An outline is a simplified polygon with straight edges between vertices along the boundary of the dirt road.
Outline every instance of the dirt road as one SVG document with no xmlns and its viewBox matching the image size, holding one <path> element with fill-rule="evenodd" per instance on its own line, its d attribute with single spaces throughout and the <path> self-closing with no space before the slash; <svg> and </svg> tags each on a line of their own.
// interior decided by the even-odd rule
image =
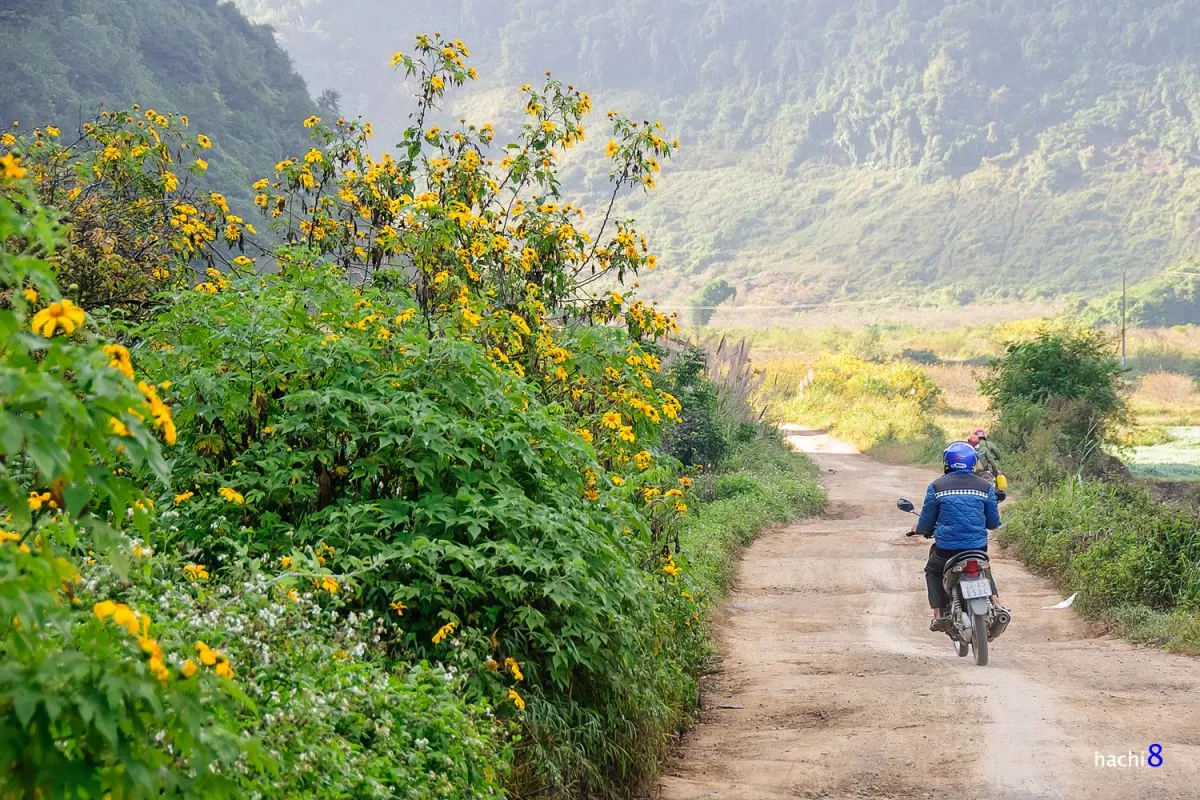
<svg viewBox="0 0 1200 800">
<path fill-rule="evenodd" d="M 1027 798 L 1147 799 L 1200 798 L 1200 660 L 1171 655 L 1093 634 L 1071 610 L 1042 610 L 1062 599 L 1048 584 L 1005 556 L 993 561 L 1001 597 L 1014 610 L 1014 622 L 993 646 L 990 665 L 981 668 L 955 655 L 946 636 L 929 633 L 922 570 L 928 542 L 899 535 L 912 520 L 893 509 L 897 496 L 919 501 L 933 474 L 923 469 L 881 465 L 813 431 L 791 437 L 818 462 L 831 497 L 827 515 L 763 535 L 746 553 L 721 621 L 722 666 L 706 680 L 703 720 L 686 736 L 681 753 L 658 786 L 663 800 L 770 800 L 774 798 L 941 798 L 1020 800 Z M 1095 759 L 1135 752 L 1144 758 L 1149 744 L 1163 744 L 1163 767 L 1100 767 Z"/>
</svg>

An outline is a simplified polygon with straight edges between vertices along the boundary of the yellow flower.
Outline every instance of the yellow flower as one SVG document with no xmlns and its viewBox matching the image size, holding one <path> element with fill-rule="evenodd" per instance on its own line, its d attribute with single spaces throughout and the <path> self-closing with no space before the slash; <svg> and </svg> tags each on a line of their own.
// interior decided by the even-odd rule
<svg viewBox="0 0 1200 800">
<path fill-rule="evenodd" d="M 244 496 L 233 489 L 229 487 L 223 487 L 218 490 L 219 496 L 229 502 L 239 505 L 244 505 Z"/>
<path fill-rule="evenodd" d="M 133 611 L 130 607 L 124 604 L 117 604 L 113 613 L 113 622 L 119 626 L 126 628 L 130 635 L 137 635 L 139 626 L 137 619 L 137 612 Z"/>
<path fill-rule="evenodd" d="M 316 148 L 312 148 L 304 155 L 304 161 L 309 164 L 313 164 L 322 162 L 324 157 L 321 151 Z"/>
<path fill-rule="evenodd" d="M 578 428 L 574 431 L 582 438 L 587 442 L 591 443 L 595 439 L 591 431 L 587 429 L 582 428 Z"/>
<path fill-rule="evenodd" d="M 85 311 L 67 298 L 61 301 L 53 303 L 48 307 L 38 312 L 34 317 L 32 323 L 33 330 L 47 338 L 51 338 L 60 327 L 68 336 L 84 323 L 86 316 Z"/>
<path fill-rule="evenodd" d="M 198 668 L 194 661 L 186 659 L 181 667 L 181 672 L 185 678 L 190 678 L 197 672 Z"/>
<path fill-rule="evenodd" d="M 169 671 L 164 664 L 160 656 L 155 656 L 150 659 L 148 663 L 149 669 L 160 681 L 165 683 L 170 677 Z"/>
<path fill-rule="evenodd" d="M 321 123 L 321 118 L 317 116 L 313 115 L 304 120 L 303 125 L 306 128 L 312 128 Z"/>
<path fill-rule="evenodd" d="M 403 602 L 399 601 L 395 601 L 390 604 L 391 608 L 395 611 L 398 616 L 402 616 L 407 607 Z"/>
<path fill-rule="evenodd" d="M 53 138 L 58 138 L 61 133 L 60 129 L 54 126 L 47 125 L 45 130 L 48 135 Z"/>
<path fill-rule="evenodd" d="M 292 602 L 299 602 L 299 594 L 297 590 L 293 588 L 287 592 L 287 598 Z"/>
<path fill-rule="evenodd" d="M 432 638 L 432 644 L 438 644 L 440 643 L 453 633 L 457 626 L 456 622 L 451 621 L 442 626 L 434 635 Z"/>
<path fill-rule="evenodd" d="M 525 702 L 517 692 L 515 689 L 511 688 L 508 691 L 508 697 L 519 711 L 523 711 L 525 708 Z"/>
<path fill-rule="evenodd" d="M 161 660 L 162 656 L 162 649 L 156 641 L 146 636 L 139 637 L 139 645 L 143 651 L 152 656 Z"/>
<path fill-rule="evenodd" d="M 194 166 L 201 171 L 206 171 L 208 168 L 208 164 L 204 159 L 197 158 L 194 163 Z"/>
<path fill-rule="evenodd" d="M 672 577 L 676 577 L 680 574 L 681 570 L 672 562 L 665 565 L 661 570 L 666 574 Z"/>
<path fill-rule="evenodd" d="M 688 506 L 682 501 L 676 501 L 674 508 L 678 513 L 683 514 L 688 510 Z"/>
<path fill-rule="evenodd" d="M 339 585 L 336 580 L 329 576 L 325 576 L 320 580 L 319 588 L 331 594 L 336 594 L 339 590 Z"/>
<path fill-rule="evenodd" d="M 519 663 L 514 659 L 509 657 L 504 660 L 504 665 L 512 674 L 515 680 L 519 681 L 523 681 L 524 677 L 521 671 Z"/>
<path fill-rule="evenodd" d="M 395 67 L 401 64 L 404 58 L 404 54 L 400 52 L 396 52 L 393 56 L 390 63 L 390 67 Z"/>
<path fill-rule="evenodd" d="M 110 600 L 102 600 L 93 605 L 93 613 L 98 619 L 103 620 L 114 614 L 118 605 Z"/>
<path fill-rule="evenodd" d="M 679 482 L 681 486 L 685 489 L 689 489 L 693 486 L 693 482 L 691 478 L 685 476 L 685 477 L 680 478 Z"/>
<path fill-rule="evenodd" d="M 208 149 L 212 147 L 212 142 L 210 138 L 205 135 L 201 134 L 197 136 L 197 143 L 200 147 L 204 149 Z"/>
<path fill-rule="evenodd" d="M 219 663 L 217 663 L 214 669 L 214 673 L 220 677 L 225 678 L 232 678 L 234 674 L 230 665 L 227 660 L 222 659 Z"/>
<path fill-rule="evenodd" d="M 10 133 L 5 133 L 0 136 L 0 146 L 10 147 L 16 143 L 17 141 L 16 137 Z"/>
<path fill-rule="evenodd" d="M 442 77 L 434 75 L 430 80 L 431 89 L 436 92 L 441 92 L 444 87 L 444 80 Z"/>
<path fill-rule="evenodd" d="M 189 581 L 208 580 L 210 576 L 208 570 L 202 564 L 190 563 L 185 566 L 183 571 L 185 576 Z"/>
<path fill-rule="evenodd" d="M 616 486 L 623 486 L 625 483 L 625 479 L 621 476 L 617 475 L 613 475 L 611 478 L 611 482 Z"/>
<path fill-rule="evenodd" d="M 111 357 L 109 366 L 124 374 L 127 378 L 133 379 L 134 375 L 130 354 L 127 348 L 119 344 L 107 344 L 103 347 L 103 351 Z"/>
<path fill-rule="evenodd" d="M 178 186 L 178 179 L 176 175 L 169 171 L 165 171 L 162 176 L 163 180 L 164 190 L 167 192 L 173 192 L 177 190 Z"/>
<path fill-rule="evenodd" d="M 19 158 L 10 153 L 0 157 L 0 176 L 10 179 L 18 179 L 23 178 L 26 174 L 27 170 L 19 165 Z"/>
<path fill-rule="evenodd" d="M 599 491 L 592 489 L 588 489 L 590 490 L 585 491 L 585 497 L 590 501 L 595 501 L 599 499 Z"/>
<path fill-rule="evenodd" d="M 607 412 L 601 417 L 601 422 L 604 427 L 614 430 L 621 428 L 622 424 L 622 415 L 618 412 Z"/>
<path fill-rule="evenodd" d="M 652 454 L 645 450 L 644 450 L 634 455 L 634 461 L 638 468 L 644 471 L 650 467 L 652 460 Z"/>
<path fill-rule="evenodd" d="M 294 561 L 292 557 L 288 556 L 280 557 L 280 566 L 285 569 L 289 569 L 292 568 Z"/>
<path fill-rule="evenodd" d="M 199 641 L 195 643 L 195 648 L 199 655 L 201 663 L 206 666 L 213 666 L 217 660 L 217 653 L 211 649 L 208 645 Z"/>
<path fill-rule="evenodd" d="M 32 288 L 28 288 L 24 290 L 23 294 L 26 300 L 31 303 L 36 303 L 39 297 L 38 292 Z"/>
<path fill-rule="evenodd" d="M 110 429 L 113 435 L 124 437 L 128 437 L 132 435 L 127 426 L 120 420 L 116 418 L 110 418 Z"/>
<path fill-rule="evenodd" d="M 43 505 L 49 503 L 51 499 L 51 494 L 47 492 L 39 494 L 35 491 L 29 493 L 27 502 L 30 509 L 35 511 L 41 509 Z"/>
<path fill-rule="evenodd" d="M 605 149 L 605 153 L 607 157 L 611 158 L 615 156 L 618 152 L 619 148 L 618 144 L 614 141 L 610 140 L 607 145 Z"/>
</svg>

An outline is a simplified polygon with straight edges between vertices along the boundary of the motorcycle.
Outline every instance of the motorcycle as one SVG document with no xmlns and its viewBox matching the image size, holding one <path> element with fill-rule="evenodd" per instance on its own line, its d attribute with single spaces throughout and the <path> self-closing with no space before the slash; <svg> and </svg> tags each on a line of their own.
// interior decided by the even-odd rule
<svg viewBox="0 0 1200 800">
<path fill-rule="evenodd" d="M 1011 621 L 1011 613 L 993 602 L 996 592 L 987 553 L 981 549 L 959 552 L 947 560 L 943 573 L 943 585 L 951 606 L 942 609 L 943 616 L 950 620 L 946 632 L 954 644 L 957 655 L 964 658 L 971 651 L 975 665 L 986 666 L 989 655 L 989 643 L 1002 634 Z M 919 515 L 912 503 L 905 499 L 899 499 L 896 508 L 907 513 Z M 1002 502 L 1005 498 L 1005 492 L 998 490 L 996 498 Z M 907 536 L 921 535 L 908 530 Z"/>
</svg>

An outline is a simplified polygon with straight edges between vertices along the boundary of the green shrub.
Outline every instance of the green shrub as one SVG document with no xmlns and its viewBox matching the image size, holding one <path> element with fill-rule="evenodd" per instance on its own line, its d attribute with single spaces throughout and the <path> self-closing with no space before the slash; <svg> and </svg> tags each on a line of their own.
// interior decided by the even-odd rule
<svg viewBox="0 0 1200 800">
<path fill-rule="evenodd" d="M 665 383 L 672 395 L 676 396 L 688 411 L 681 423 L 668 431 L 664 438 L 664 448 L 672 456 L 686 465 L 713 466 L 723 459 L 732 445 L 720 413 L 717 388 L 706 375 L 707 355 L 703 349 L 690 345 L 672 357 L 668 364 Z"/>
<path fill-rule="evenodd" d="M 130 470 L 144 469 L 152 478 L 165 476 L 166 468 L 156 435 L 175 438 L 170 415 L 150 385 L 136 383 L 126 352 L 95 337 L 84 310 L 61 298 L 44 255 L 62 244 L 63 234 L 23 184 L 0 174 L 0 347 L 0 635 L 0 797 L 235 797 L 228 772 L 244 754 L 237 734 L 219 722 L 236 691 L 223 677 L 187 666 L 191 648 L 140 609 L 101 598 L 81 603 L 79 564 L 107 557 L 122 574 L 129 562 L 126 528 L 145 532 L 151 523 L 145 485 L 129 479 Z"/>
<path fill-rule="evenodd" d="M 1043 328 L 1030 340 L 1009 343 L 1003 356 L 990 362 L 980 387 L 999 422 L 992 435 L 1000 449 L 1011 456 L 1004 461 L 1006 467 L 1023 478 L 1048 486 L 1069 476 L 1101 473 L 1108 465 L 1102 447 L 1112 439 L 1115 426 L 1125 416 L 1124 387 L 1112 340 L 1102 333 L 1086 328 Z"/>
<path fill-rule="evenodd" d="M 1036 568 L 1056 578 L 1065 591 L 1080 593 L 1077 605 L 1086 612 L 1104 616 L 1121 607 L 1135 605 L 1166 613 L 1200 608 L 1200 519 L 1193 510 L 1156 503 L 1147 490 L 1132 484 L 1070 481 L 1052 489 L 1036 490 L 1012 510 L 1000 535 L 1002 543 L 1015 546 L 1021 556 Z"/>
</svg>

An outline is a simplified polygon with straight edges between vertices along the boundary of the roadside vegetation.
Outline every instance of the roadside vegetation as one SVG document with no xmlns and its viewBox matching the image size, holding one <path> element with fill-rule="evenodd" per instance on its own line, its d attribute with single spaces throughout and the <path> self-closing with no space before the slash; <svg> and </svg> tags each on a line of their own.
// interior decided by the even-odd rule
<svg viewBox="0 0 1200 800">
<path fill-rule="evenodd" d="M 312 145 L 254 183 L 256 222 L 185 180 L 204 174 L 211 140 L 183 117 L 138 107 L 105 113 L 69 143 L 52 126 L 0 138 L 0 797 L 242 797 L 568 798 L 625 796 L 652 776 L 669 742 L 695 708 L 698 669 L 711 651 L 707 612 L 723 591 L 733 553 L 765 525 L 824 507 L 811 463 L 788 450 L 748 400 L 746 355 L 710 354 L 672 338 L 676 323 L 622 289 L 621 281 L 655 265 L 653 252 L 628 219 L 588 220 L 559 197 L 554 162 L 583 137 L 590 97 L 550 78 L 521 97 L 527 122 L 519 139 L 497 154 L 489 124 L 443 129 L 424 122 L 448 91 L 475 78 L 464 43 L 425 36 L 392 64 L 416 83 L 413 123 L 395 154 L 369 155 L 370 124 L 311 116 L 303 122 Z M 609 116 L 611 192 L 646 188 L 675 147 L 659 125 Z"/>
</svg>

